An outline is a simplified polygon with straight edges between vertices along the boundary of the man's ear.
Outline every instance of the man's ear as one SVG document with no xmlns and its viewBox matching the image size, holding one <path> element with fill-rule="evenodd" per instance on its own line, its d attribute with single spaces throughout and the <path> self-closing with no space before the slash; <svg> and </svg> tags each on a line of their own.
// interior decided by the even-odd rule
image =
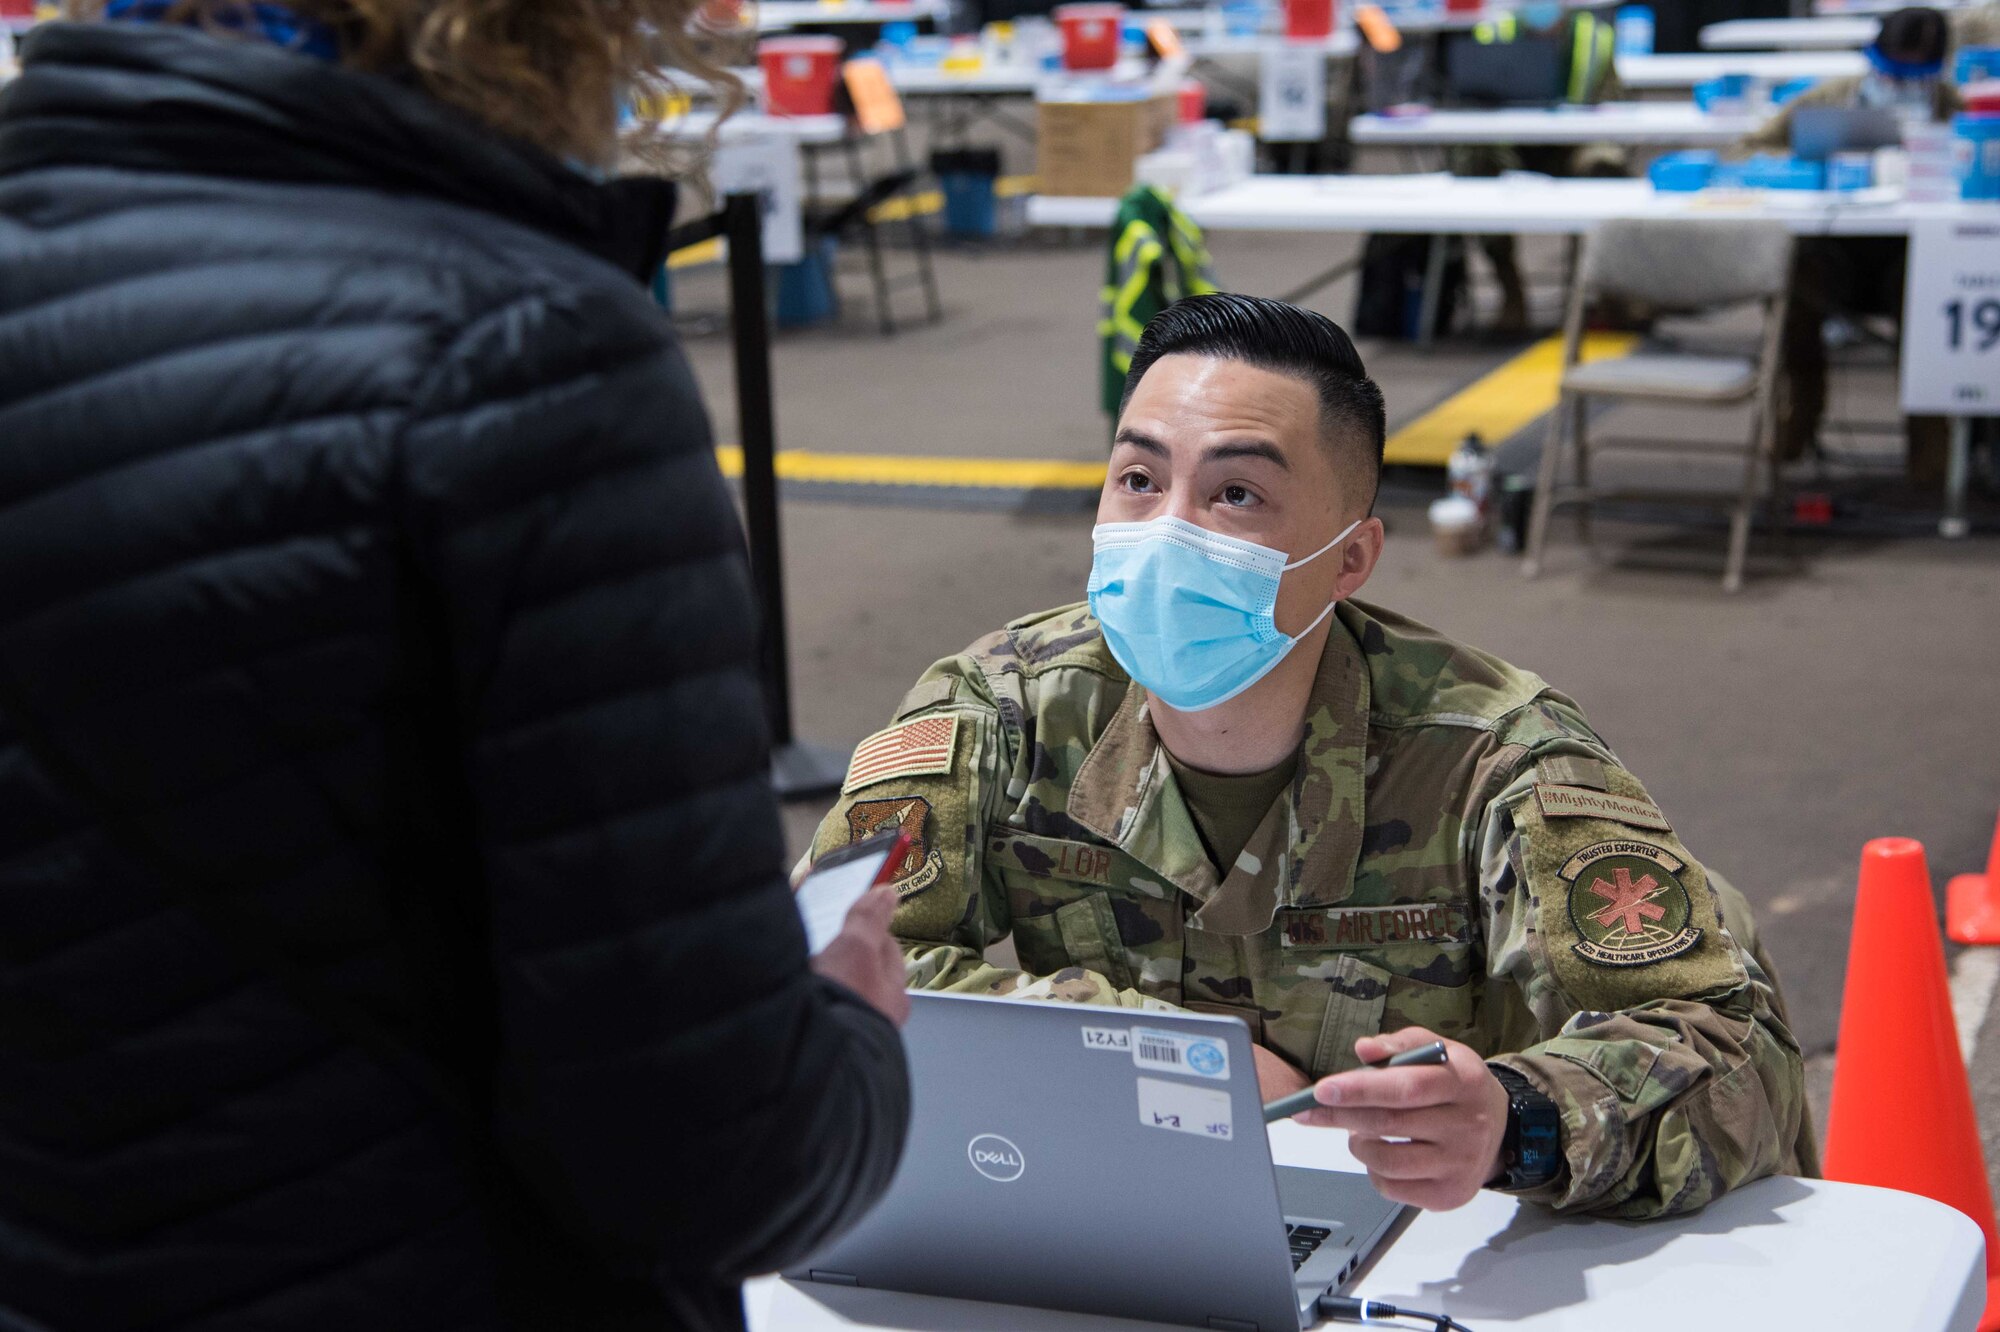
<svg viewBox="0 0 2000 1332">
<path fill-rule="evenodd" d="M 1383 552 L 1386 534 L 1382 520 L 1371 515 L 1359 525 L 1344 548 L 1341 569 L 1336 586 L 1336 599 L 1345 600 L 1357 594 L 1375 570 Z"/>
</svg>

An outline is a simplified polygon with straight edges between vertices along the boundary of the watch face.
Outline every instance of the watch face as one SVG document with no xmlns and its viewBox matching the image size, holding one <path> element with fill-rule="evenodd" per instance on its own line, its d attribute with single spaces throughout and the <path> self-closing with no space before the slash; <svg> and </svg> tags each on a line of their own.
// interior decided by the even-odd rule
<svg viewBox="0 0 2000 1332">
<path fill-rule="evenodd" d="M 1556 1106 L 1524 1077 L 1512 1069 L 1496 1068 L 1495 1073 L 1509 1094 L 1509 1122 L 1504 1151 L 1508 1166 L 1507 1187 L 1514 1189 L 1532 1188 L 1548 1182 L 1559 1173 L 1562 1162 L 1560 1147 L 1560 1115 Z"/>
</svg>

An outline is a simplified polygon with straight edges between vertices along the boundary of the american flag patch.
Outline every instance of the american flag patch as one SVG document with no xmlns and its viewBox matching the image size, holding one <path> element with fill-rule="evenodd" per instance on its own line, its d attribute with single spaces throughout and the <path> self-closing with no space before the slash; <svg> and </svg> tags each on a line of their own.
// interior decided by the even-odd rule
<svg viewBox="0 0 2000 1332">
<path fill-rule="evenodd" d="M 959 718 L 951 715 L 919 718 L 888 729 L 868 738 L 855 750 L 842 791 L 843 796 L 861 788 L 887 779 L 945 774 L 951 770 Z"/>
</svg>

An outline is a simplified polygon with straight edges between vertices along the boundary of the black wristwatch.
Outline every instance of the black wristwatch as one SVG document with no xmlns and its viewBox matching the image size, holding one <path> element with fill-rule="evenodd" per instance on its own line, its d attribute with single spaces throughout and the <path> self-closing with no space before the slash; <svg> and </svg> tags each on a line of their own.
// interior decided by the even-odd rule
<svg viewBox="0 0 2000 1332">
<path fill-rule="evenodd" d="M 1509 1191 L 1530 1190 L 1550 1183 L 1561 1171 L 1564 1161 L 1560 1140 L 1560 1113 L 1555 1103 L 1512 1067 L 1489 1063 L 1489 1069 L 1509 1095 L 1508 1119 L 1502 1147 L 1503 1173 L 1488 1186 Z"/>
</svg>

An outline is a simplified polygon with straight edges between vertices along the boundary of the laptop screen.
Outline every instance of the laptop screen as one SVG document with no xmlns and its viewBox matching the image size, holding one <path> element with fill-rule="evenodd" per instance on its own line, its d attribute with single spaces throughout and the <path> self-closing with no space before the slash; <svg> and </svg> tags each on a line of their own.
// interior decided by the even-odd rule
<svg viewBox="0 0 2000 1332">
<path fill-rule="evenodd" d="M 1481 43 L 1471 36 L 1454 36 L 1446 50 L 1446 98 L 1453 105 L 1479 107 L 1549 105 L 1562 100 L 1561 49 L 1552 38 L 1527 35 L 1507 43 Z"/>
<path fill-rule="evenodd" d="M 1810 160 L 1823 160 L 1838 152 L 1897 146 L 1901 140 L 1901 125 L 1894 112 L 1885 108 L 1804 107 L 1794 111 L 1791 132 L 1791 149 L 1797 157 Z"/>
</svg>

